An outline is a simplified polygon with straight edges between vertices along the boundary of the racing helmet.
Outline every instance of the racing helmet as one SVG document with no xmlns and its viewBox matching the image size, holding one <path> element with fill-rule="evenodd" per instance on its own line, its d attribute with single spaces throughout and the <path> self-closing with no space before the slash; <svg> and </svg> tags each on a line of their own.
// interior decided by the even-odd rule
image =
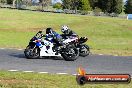
<svg viewBox="0 0 132 88">
<path fill-rule="evenodd" d="M 61 29 L 62 32 L 65 33 L 67 32 L 69 28 L 67 27 L 69 26 L 63 25 Z"/>
<path fill-rule="evenodd" d="M 46 30 L 46 34 L 52 34 L 53 30 L 52 28 L 47 28 Z"/>
</svg>

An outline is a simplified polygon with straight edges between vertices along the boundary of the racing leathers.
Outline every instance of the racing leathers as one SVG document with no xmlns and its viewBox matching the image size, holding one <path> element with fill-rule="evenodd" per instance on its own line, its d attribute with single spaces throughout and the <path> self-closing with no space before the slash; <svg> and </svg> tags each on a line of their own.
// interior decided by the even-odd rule
<svg viewBox="0 0 132 88">
<path fill-rule="evenodd" d="M 61 36 L 65 39 L 69 38 L 70 37 L 77 37 L 78 35 L 74 32 L 72 30 L 68 29 L 69 30 L 64 31 L 62 35 Z"/>
</svg>

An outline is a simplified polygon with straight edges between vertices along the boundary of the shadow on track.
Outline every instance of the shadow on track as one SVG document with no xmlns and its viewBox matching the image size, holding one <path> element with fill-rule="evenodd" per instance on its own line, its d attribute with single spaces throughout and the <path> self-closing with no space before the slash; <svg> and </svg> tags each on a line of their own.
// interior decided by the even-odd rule
<svg viewBox="0 0 132 88">
<path fill-rule="evenodd" d="M 46 56 L 46 57 L 35 58 L 38 59 L 45 59 L 58 60 L 65 60 L 61 57 L 50 56 Z M 20 58 L 27 59 L 24 54 L 16 54 L 12 53 L 14 54 L 9 54 L 9 56 L 14 57 L 19 59 Z"/>
<path fill-rule="evenodd" d="M 26 58 L 24 54 L 10 54 L 9 56 L 17 58 Z"/>
<path fill-rule="evenodd" d="M 49 56 L 45 56 L 47 57 L 40 57 L 40 59 L 46 59 L 59 60 L 65 60 L 61 57 Z"/>
</svg>

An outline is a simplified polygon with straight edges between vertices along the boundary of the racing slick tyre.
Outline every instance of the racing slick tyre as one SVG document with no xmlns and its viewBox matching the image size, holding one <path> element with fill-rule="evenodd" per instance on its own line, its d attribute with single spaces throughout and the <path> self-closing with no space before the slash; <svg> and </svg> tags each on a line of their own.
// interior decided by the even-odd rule
<svg viewBox="0 0 132 88">
<path fill-rule="evenodd" d="M 39 48 L 38 47 L 32 48 L 30 47 L 32 46 L 27 46 L 24 52 L 26 58 L 28 59 L 32 59 L 39 58 Z"/>
<path fill-rule="evenodd" d="M 90 50 L 88 45 L 84 44 L 80 46 L 79 51 L 79 55 L 84 57 L 90 54 Z"/>
<path fill-rule="evenodd" d="M 72 46 L 72 47 L 65 48 L 65 49 L 62 54 L 61 54 L 63 58 L 67 61 L 73 61 L 77 59 L 79 55 L 79 51 L 76 47 Z"/>
</svg>

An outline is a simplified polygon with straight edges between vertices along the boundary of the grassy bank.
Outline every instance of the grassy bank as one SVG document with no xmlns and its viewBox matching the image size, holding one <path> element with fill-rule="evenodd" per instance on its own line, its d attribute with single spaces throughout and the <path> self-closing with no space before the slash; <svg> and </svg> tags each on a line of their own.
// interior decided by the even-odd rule
<svg viewBox="0 0 132 88">
<path fill-rule="evenodd" d="M 76 81 L 76 77 L 75 76 L 67 75 L 61 75 L 49 74 L 45 74 L 31 73 L 15 72 L 0 71 L 0 87 L 3 88 L 130 88 L 132 85 L 132 83 L 128 84 L 86 84 L 82 86 L 78 85 Z"/>
<path fill-rule="evenodd" d="M 130 20 L 123 19 L 117 18 L 102 17 L 86 16 L 75 15 L 63 14 L 45 13 L 28 11 L 14 10 L 4 9 L 0 9 L 0 47 L 2 47 L 25 48 L 28 43 L 28 41 L 36 32 L 37 31 L 43 29 L 43 28 L 52 27 L 57 31 L 60 32 L 60 26 L 64 24 L 69 25 L 71 29 L 72 29 L 78 34 L 81 36 L 87 36 L 89 39 L 88 43 L 92 49 L 92 52 L 95 53 L 113 54 L 120 55 L 132 55 L 132 21 Z"/>
</svg>

